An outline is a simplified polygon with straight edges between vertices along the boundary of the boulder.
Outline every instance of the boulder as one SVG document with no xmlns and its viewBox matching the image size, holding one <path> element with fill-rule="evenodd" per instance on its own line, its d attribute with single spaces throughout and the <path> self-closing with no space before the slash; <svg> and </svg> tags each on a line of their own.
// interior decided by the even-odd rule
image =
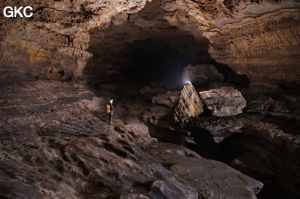
<svg viewBox="0 0 300 199">
<path fill-rule="evenodd" d="M 198 95 L 195 89 L 191 83 L 186 83 L 184 87 L 181 91 L 181 93 L 177 107 L 175 108 L 174 117 L 175 122 L 187 122 L 192 118 L 196 118 L 204 111 L 202 107 L 202 104 Z"/>
<path fill-rule="evenodd" d="M 204 64 L 193 66 L 189 64 L 189 65 L 184 68 L 182 78 L 183 82 L 185 83 L 188 81 L 190 81 L 197 85 L 199 84 L 203 84 L 207 82 L 223 82 L 225 78 L 224 78 L 223 74 L 219 73 L 219 72 L 215 66 L 210 64 Z"/>
<path fill-rule="evenodd" d="M 231 87 L 220 87 L 222 88 L 207 90 L 209 91 L 204 91 L 200 92 L 200 97 L 203 102 L 210 111 L 211 111 L 212 115 L 220 117 L 225 116 L 232 116 L 237 115 L 241 113 L 243 108 L 246 107 L 246 101 L 242 95 L 239 91 Z"/>
<path fill-rule="evenodd" d="M 159 162 L 170 170 L 174 174 L 180 177 L 191 185 L 193 189 L 197 191 L 199 198 L 212 199 L 226 198 L 237 199 L 243 198 L 246 199 L 255 199 L 257 195 L 263 187 L 263 183 L 243 174 L 223 163 L 203 158 L 196 153 L 182 146 L 166 143 L 159 143 L 158 148 L 147 150 L 147 153 L 153 156 Z"/>
<path fill-rule="evenodd" d="M 189 81 L 193 81 L 193 80 L 195 77 L 196 68 L 193 66 L 189 64 L 188 66 L 184 67 L 183 73 L 182 75 L 182 79 L 183 83 L 185 83 Z"/>
<path fill-rule="evenodd" d="M 298 99 L 297 100 L 297 95 L 293 96 L 293 95 L 284 94 L 280 94 L 276 95 L 276 94 L 272 95 L 268 94 L 251 94 L 253 93 L 246 95 L 247 103 L 248 101 L 247 106 L 249 110 L 258 111 L 265 111 L 281 113 L 300 113 L 300 103 Z"/>
<path fill-rule="evenodd" d="M 164 94 L 161 94 L 156 96 L 152 98 L 152 103 L 155 104 L 164 105 L 171 108 L 175 107 L 178 101 L 180 96 L 180 92 L 179 91 L 171 92 L 173 91 L 168 91 Z"/>
</svg>

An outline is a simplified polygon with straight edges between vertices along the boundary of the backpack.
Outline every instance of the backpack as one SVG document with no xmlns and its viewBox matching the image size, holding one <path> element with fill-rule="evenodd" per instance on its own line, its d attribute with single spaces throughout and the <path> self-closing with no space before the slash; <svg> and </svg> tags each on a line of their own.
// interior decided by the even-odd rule
<svg viewBox="0 0 300 199">
<path fill-rule="evenodd" d="M 110 104 L 106 104 L 105 109 L 106 113 L 110 113 L 111 112 L 110 108 Z"/>
</svg>

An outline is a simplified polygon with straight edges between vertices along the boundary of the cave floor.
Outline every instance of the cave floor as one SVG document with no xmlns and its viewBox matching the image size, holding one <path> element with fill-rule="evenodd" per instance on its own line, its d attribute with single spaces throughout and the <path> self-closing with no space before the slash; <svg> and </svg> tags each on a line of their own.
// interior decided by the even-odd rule
<svg viewBox="0 0 300 199">
<path fill-rule="evenodd" d="M 190 186 L 168 173 L 172 164 L 165 160 L 159 163 L 147 155 L 141 150 L 156 148 L 157 140 L 149 135 L 155 136 L 162 141 L 184 145 L 197 152 L 203 157 L 212 158 L 222 161 L 244 173 L 260 180 L 281 180 L 285 189 L 298 183 L 297 179 L 290 179 L 286 171 L 276 171 L 281 168 L 276 166 L 272 172 L 265 165 L 270 163 L 262 161 L 266 156 L 271 156 L 271 164 L 280 163 L 299 174 L 298 166 L 289 163 L 297 160 L 299 153 L 299 125 L 298 121 L 279 116 L 269 116 L 253 113 L 247 113 L 231 119 L 236 122 L 242 121 L 245 125 L 241 129 L 243 135 L 239 132 L 225 138 L 220 144 L 211 141 L 216 137 L 196 125 L 186 128 L 192 132 L 193 142 L 186 142 L 186 137 L 158 126 L 153 131 L 142 123 L 142 112 L 152 106 L 151 99 L 154 95 L 179 88 L 166 85 L 164 89 L 158 84 L 152 87 L 150 92 L 145 92 L 141 95 L 141 86 L 130 86 L 123 84 L 97 84 L 93 85 L 82 82 L 35 81 L 27 82 L 6 84 L 0 87 L 1 98 L 0 117 L 0 135 L 1 151 L 0 156 L 1 194 L 7 198 L 22 197 L 39 198 L 43 196 L 51 198 L 103 198 L 117 194 L 132 198 L 142 193 L 155 199 L 156 189 L 161 189 L 155 182 L 159 179 L 164 182 L 163 188 L 169 188 L 174 185 L 180 188 L 183 195 L 195 195 L 190 185 L 201 195 L 206 198 L 205 194 L 193 186 L 193 183 L 186 179 Z M 115 110 L 113 125 L 108 124 L 108 117 L 104 110 L 104 105 L 113 97 L 115 104 Z M 194 153 L 172 146 L 168 146 L 183 154 L 184 159 Z M 262 163 L 262 171 L 257 170 L 258 167 L 247 166 L 247 162 L 254 159 L 258 164 Z M 133 189 L 132 196 L 127 196 L 128 192 L 123 190 Z M 235 125 L 233 121 L 226 120 L 227 124 Z M 241 197 L 240 192 L 236 191 L 237 197 Z M 253 181 L 254 185 L 259 187 L 258 182 Z M 287 155 L 287 161 L 281 158 Z M 274 170 L 281 174 L 276 176 Z M 195 153 L 192 157 L 199 158 Z M 249 125 L 249 119 L 254 125 Z M 174 137 L 179 137 L 174 143 Z M 145 184 L 151 181 L 151 186 Z M 246 164 L 237 164 L 244 161 Z M 225 188 L 226 193 L 231 192 Z M 248 198 L 255 197 L 250 194 Z M 164 135 L 163 138 L 156 134 Z M 265 199 L 267 194 L 263 193 Z"/>
</svg>

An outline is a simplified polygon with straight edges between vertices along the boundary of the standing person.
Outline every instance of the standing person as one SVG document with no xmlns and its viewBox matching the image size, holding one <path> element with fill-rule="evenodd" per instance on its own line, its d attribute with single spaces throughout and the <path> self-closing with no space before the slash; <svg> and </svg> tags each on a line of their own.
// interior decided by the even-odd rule
<svg viewBox="0 0 300 199">
<path fill-rule="evenodd" d="M 108 104 L 106 104 L 105 110 L 109 117 L 109 123 L 112 124 L 113 112 L 114 111 L 113 104 L 113 99 L 111 99 Z"/>
</svg>

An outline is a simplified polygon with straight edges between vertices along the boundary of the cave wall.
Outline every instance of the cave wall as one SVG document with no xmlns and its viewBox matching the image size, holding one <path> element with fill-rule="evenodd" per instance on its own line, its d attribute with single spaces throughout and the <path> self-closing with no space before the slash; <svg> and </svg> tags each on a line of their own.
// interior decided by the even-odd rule
<svg viewBox="0 0 300 199">
<path fill-rule="evenodd" d="M 126 1 L 94 1 L 90 0 L 84 1 L 55 0 L 45 1 L 9 1 L 1 0 L 0 45 L 1 46 L 0 61 L 1 81 L 7 81 L 17 79 L 65 79 L 76 76 L 81 76 L 86 64 L 86 60 L 93 55 L 85 50 L 88 48 L 90 36 L 88 30 L 110 21 L 113 16 L 121 12 L 130 13 L 134 13 L 141 9 L 148 0 L 139 0 L 130 2 Z M 3 15 L 3 10 L 5 6 L 27 6 L 29 5 L 33 7 L 33 17 L 29 18 L 5 18 Z"/>
<path fill-rule="evenodd" d="M 152 71 L 157 74 L 151 74 L 156 76 L 162 73 L 166 69 L 168 74 L 172 74 L 176 69 L 177 63 L 182 62 L 186 59 L 190 60 L 183 64 L 180 73 L 175 74 L 180 78 L 182 69 L 191 62 L 203 61 L 211 58 L 208 52 L 208 40 L 200 34 L 197 41 L 190 30 L 198 27 L 193 23 L 190 28 L 178 28 L 174 25 L 170 25 L 168 21 L 164 18 L 165 12 L 159 5 L 158 0 L 154 0 L 148 3 L 141 11 L 130 15 L 122 13 L 113 17 L 111 22 L 105 23 L 98 27 L 93 28 L 89 31 L 90 35 L 90 44 L 87 51 L 94 55 L 88 61 L 84 71 L 84 75 L 95 75 L 103 79 L 108 75 L 120 74 L 124 75 L 127 72 L 136 73 L 140 70 L 145 71 Z M 141 76 L 146 75 L 141 73 Z"/>
<path fill-rule="evenodd" d="M 166 19 L 172 24 L 180 28 L 184 28 L 192 23 L 197 24 L 198 30 L 192 30 L 196 38 L 200 28 L 204 36 L 209 39 L 210 43 L 209 52 L 212 58 L 221 63 L 226 64 L 238 74 L 243 74 L 248 76 L 251 80 L 252 84 L 278 84 L 282 80 L 296 82 L 300 81 L 300 73 L 299 44 L 300 39 L 299 28 L 300 24 L 299 17 L 300 6 L 299 1 L 284 1 L 262 0 L 257 1 L 251 0 L 239 0 L 231 1 L 227 0 L 221 1 L 200 1 L 191 1 L 178 0 L 176 1 L 165 1 L 163 7 L 167 12 Z"/>
<path fill-rule="evenodd" d="M 299 52 L 299 15 L 300 3 L 296 0 L 277 1 L 265 0 L 206 1 L 202 0 L 152 0 L 164 10 L 163 17 L 168 23 L 182 31 L 190 32 L 198 42 L 203 42 L 204 35 L 209 41 L 209 52 L 212 58 L 221 63 L 226 64 L 239 74 L 245 74 L 250 78 L 252 83 L 277 83 L 284 79 L 294 82 L 300 82 Z M 1 11 L 6 6 L 24 6 L 29 5 L 34 8 L 34 15 L 30 18 L 5 18 L 1 12 L 0 33 L 0 61 L 1 81 L 18 78 L 31 79 L 64 79 L 72 77 L 80 77 L 93 54 L 88 48 L 94 46 L 100 45 L 106 37 L 97 38 L 96 43 L 91 43 L 91 31 L 106 24 L 121 26 L 126 22 L 146 5 L 147 0 L 125 1 L 99 1 L 95 2 L 90 0 L 74 1 L 65 0 L 55 1 L 9 1 L 1 0 Z M 179 49 L 178 45 L 174 43 L 173 48 L 188 53 L 188 49 Z M 143 17 L 151 21 L 151 11 Z M 133 40 L 145 39 L 143 35 L 139 35 Z M 145 21 L 138 20 L 134 23 L 142 25 Z M 114 42 L 105 41 L 109 44 Z"/>
<path fill-rule="evenodd" d="M 260 17 L 247 19 L 233 25 L 227 25 L 219 29 L 215 29 L 205 33 L 211 42 L 210 50 L 209 51 L 214 59 L 221 63 L 228 64 L 237 74 L 246 74 L 254 83 L 262 83 L 266 82 L 275 84 L 282 80 L 294 81 L 299 82 L 300 78 L 300 70 L 299 47 L 300 42 L 299 33 L 300 28 L 299 17 L 299 10 L 281 10 L 281 11 L 264 15 Z"/>
</svg>

